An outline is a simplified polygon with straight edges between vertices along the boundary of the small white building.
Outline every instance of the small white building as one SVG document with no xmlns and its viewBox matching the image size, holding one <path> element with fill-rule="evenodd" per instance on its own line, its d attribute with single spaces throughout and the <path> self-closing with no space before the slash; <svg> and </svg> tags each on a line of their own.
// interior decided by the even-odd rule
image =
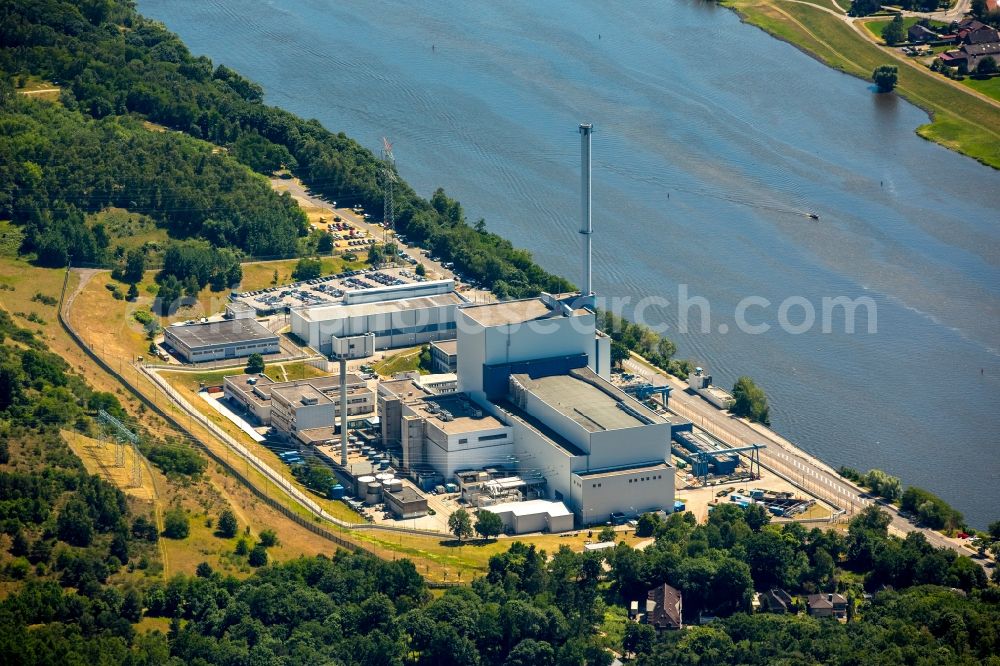
<svg viewBox="0 0 1000 666">
<path fill-rule="evenodd" d="M 505 503 L 482 507 L 483 509 L 499 515 L 503 522 L 506 531 L 515 534 L 522 534 L 538 532 L 549 532 L 556 533 L 572 530 L 574 526 L 574 516 L 562 502 L 556 502 L 545 500 L 529 500 L 529 501 Z"/>
</svg>

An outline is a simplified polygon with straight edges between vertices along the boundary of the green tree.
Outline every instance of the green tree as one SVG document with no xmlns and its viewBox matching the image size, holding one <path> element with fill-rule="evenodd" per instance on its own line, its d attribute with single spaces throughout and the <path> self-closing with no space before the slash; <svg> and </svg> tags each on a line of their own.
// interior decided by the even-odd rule
<svg viewBox="0 0 1000 666">
<path fill-rule="evenodd" d="M 385 260 L 385 255 L 382 246 L 376 244 L 369 247 L 367 259 L 368 264 L 372 266 L 380 266 Z"/>
<path fill-rule="evenodd" d="M 239 556 L 246 556 L 249 551 L 248 543 L 245 539 L 241 537 L 237 542 L 234 549 L 234 553 Z"/>
<path fill-rule="evenodd" d="M 146 255 L 145 251 L 141 248 L 135 248 L 127 251 L 124 269 L 122 272 L 122 281 L 132 284 L 140 282 L 144 278 Z"/>
<path fill-rule="evenodd" d="M 265 370 L 265 363 L 263 357 L 260 353 L 254 353 L 249 356 L 246 368 L 246 372 L 249 374 L 262 374 Z"/>
<path fill-rule="evenodd" d="M 654 535 L 659 527 L 664 523 L 658 514 L 646 512 L 639 516 L 635 533 L 637 537 L 649 537 Z"/>
<path fill-rule="evenodd" d="M 424 345 L 420 351 L 418 359 L 418 367 L 422 370 L 429 373 L 431 372 L 433 368 L 431 351 L 429 345 Z"/>
<path fill-rule="evenodd" d="M 635 622 L 626 622 L 622 646 L 625 651 L 637 655 L 647 655 L 651 652 L 656 639 L 656 631 L 650 624 L 642 624 Z"/>
<path fill-rule="evenodd" d="M 262 544 L 258 543 L 250 550 L 247 561 L 250 566 L 259 567 L 266 565 L 268 560 L 267 552 L 265 548 Z"/>
<path fill-rule="evenodd" d="M 892 20 L 883 29 L 881 34 L 886 45 L 893 46 L 906 40 L 906 32 L 904 26 L 903 18 L 901 14 L 896 14 Z"/>
<path fill-rule="evenodd" d="M 976 67 L 976 75 L 986 77 L 997 73 L 998 69 L 998 65 L 996 59 L 990 55 L 979 60 Z"/>
<path fill-rule="evenodd" d="M 259 536 L 259 542 L 262 547 L 266 548 L 275 547 L 278 543 L 278 538 L 276 532 L 271 529 L 263 529 Z"/>
<path fill-rule="evenodd" d="M 190 529 L 188 516 L 182 507 L 174 507 L 166 511 L 164 517 L 164 536 L 173 539 L 185 539 L 189 534 Z"/>
<path fill-rule="evenodd" d="M 471 536 L 473 532 L 473 527 L 469 513 L 464 509 L 460 508 L 449 517 L 448 522 L 449 531 L 457 537 L 460 541 L 467 537 Z"/>
<path fill-rule="evenodd" d="M 196 568 L 196 576 L 200 578 L 208 578 L 212 576 L 213 570 L 211 566 L 206 562 L 200 562 Z"/>
<path fill-rule="evenodd" d="M 862 483 L 873 491 L 878 495 L 891 501 L 899 499 L 902 494 L 902 486 L 899 478 L 891 476 L 882 470 L 872 469 L 863 478 Z"/>
<path fill-rule="evenodd" d="M 137 299 L 139 295 L 139 291 L 137 286 L 135 283 L 131 283 L 129 286 L 126 297 L 127 301 L 133 302 Z"/>
<path fill-rule="evenodd" d="M 883 93 L 891 92 L 895 88 L 898 78 L 898 70 L 895 65 L 885 64 L 875 68 L 872 75 L 872 81 L 877 85 L 878 92 Z"/>
<path fill-rule="evenodd" d="M 598 535 L 598 541 L 603 543 L 604 542 L 613 542 L 616 540 L 617 534 L 612 526 L 608 525 L 609 526 L 604 526 Z"/>
<path fill-rule="evenodd" d="M 415 268 L 415 274 L 422 277 L 426 275 L 426 268 L 422 263 L 418 263 Z"/>
<path fill-rule="evenodd" d="M 318 258 L 304 258 L 299 259 L 292 274 L 293 279 L 300 281 L 308 280 L 317 278 L 322 275 L 322 261 Z"/>
<path fill-rule="evenodd" d="M 611 360 L 613 365 L 621 367 L 622 363 L 630 358 L 630 350 L 626 345 L 618 341 L 612 340 L 611 345 Z"/>
<path fill-rule="evenodd" d="M 233 511 L 227 508 L 223 510 L 218 519 L 217 533 L 220 537 L 227 538 L 231 538 L 236 535 L 238 527 L 237 519 Z"/>
<path fill-rule="evenodd" d="M 71 545 L 84 547 L 90 545 L 94 534 L 94 525 L 86 503 L 78 498 L 73 498 L 68 501 L 59 514 L 57 521 L 58 534 L 60 539 Z"/>
<path fill-rule="evenodd" d="M 755 384 L 751 378 L 742 375 L 736 382 L 733 389 L 734 403 L 730 411 L 734 414 L 765 425 L 769 425 L 769 408 L 766 395 L 762 389 Z"/>
<path fill-rule="evenodd" d="M 483 509 L 479 509 L 476 513 L 475 532 L 485 539 L 498 536 L 503 531 L 503 523 L 501 517 L 496 513 Z"/>
<path fill-rule="evenodd" d="M 333 237 L 328 233 L 325 232 L 320 234 L 317 244 L 317 252 L 321 254 L 327 254 L 331 253 L 334 247 Z"/>
</svg>

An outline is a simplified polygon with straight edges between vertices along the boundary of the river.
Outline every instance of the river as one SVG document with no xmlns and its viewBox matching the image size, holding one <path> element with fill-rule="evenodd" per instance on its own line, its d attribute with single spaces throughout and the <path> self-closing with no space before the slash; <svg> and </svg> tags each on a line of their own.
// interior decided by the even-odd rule
<svg viewBox="0 0 1000 666">
<path fill-rule="evenodd" d="M 489 228 L 532 251 L 544 267 L 579 283 L 579 121 L 594 122 L 594 289 L 605 297 L 638 299 L 655 294 L 672 302 L 645 310 L 647 322 L 667 325 L 682 357 L 696 359 L 725 388 L 746 373 L 768 392 L 774 428 L 833 465 L 877 467 L 942 495 L 979 528 L 1000 517 L 1000 173 L 922 139 L 914 133 L 927 114 L 894 95 L 876 95 L 865 81 L 838 73 L 710 3 L 691 1 L 608 3 L 595 0 L 490 3 L 447 0 L 433 3 L 221 0 L 138 0 L 139 9 L 179 34 L 195 54 L 204 54 L 263 84 L 267 102 L 310 117 L 375 149 L 389 136 L 401 174 L 424 196 L 440 185 L 461 201 L 470 220 L 485 218 Z M 822 331 L 823 298 L 871 299 L 876 315 L 861 306 L 853 335 L 845 332 L 843 310 L 831 309 L 831 332 Z M 679 332 L 679 286 L 710 303 L 709 329 L 703 332 L 699 308 L 690 307 L 688 332 Z M 758 335 L 739 330 L 736 306 L 746 297 L 758 297 L 744 319 L 771 327 Z"/>
</svg>

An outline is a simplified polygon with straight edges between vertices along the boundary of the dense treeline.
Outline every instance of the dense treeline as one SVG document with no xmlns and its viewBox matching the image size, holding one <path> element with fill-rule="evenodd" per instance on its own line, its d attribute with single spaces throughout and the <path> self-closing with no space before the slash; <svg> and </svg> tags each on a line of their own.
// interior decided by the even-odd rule
<svg viewBox="0 0 1000 666">
<path fill-rule="evenodd" d="M 0 201 L 0 214 L 7 210 L 32 230 L 31 239 L 44 235 L 51 226 L 80 235 L 87 249 L 89 241 L 71 207 L 89 211 L 111 204 L 147 213 L 166 224 L 173 235 L 203 237 L 218 245 L 232 245 L 254 255 L 286 255 L 295 251 L 295 236 L 303 232 L 300 217 L 289 201 L 262 191 L 268 185 L 235 168 L 235 159 L 260 172 L 288 166 L 314 190 L 340 202 L 375 208 L 381 204 L 380 164 L 373 154 L 351 139 L 276 108 L 263 105 L 261 88 L 228 68 L 191 55 L 181 41 L 158 23 L 144 19 L 124 0 L 102 0 L 76 4 L 60 0 L 19 0 L 5 4 L 5 20 L 0 23 L 0 70 L 14 76 L 29 74 L 64 84 L 63 105 L 80 113 L 76 124 L 91 134 L 131 134 L 130 155 L 122 156 L 113 149 L 93 152 L 88 168 L 75 170 L 95 173 L 73 187 L 57 183 L 43 167 L 38 175 L 49 189 L 45 194 L 21 181 L 19 166 L 28 161 L 45 167 L 44 160 L 22 157 L 0 172 L 0 192 L 6 192 L 6 202 Z M 520 297 L 547 291 L 566 291 L 570 283 L 546 272 L 532 261 L 530 254 L 484 228 L 467 224 L 460 205 L 440 190 L 427 202 L 401 180 L 395 188 L 398 227 L 503 296 Z M 229 155 L 215 155 L 205 145 L 183 141 L 175 134 L 141 137 L 121 129 L 124 114 L 134 114 L 229 149 Z M 159 165 L 166 168 L 154 182 L 140 178 Z M 67 221 L 34 222 L 33 212 Z M 22 114 L 42 113 L 35 104 L 22 104 Z M 40 128 L 31 127 L 36 136 L 46 136 Z M 49 264 L 62 258 L 58 250 Z"/>
<path fill-rule="evenodd" d="M 0 166 L 0 215 L 25 225 L 26 236 L 23 251 L 36 253 L 40 265 L 63 266 L 71 258 L 78 263 L 107 263 L 108 235 L 84 224 L 84 214 L 112 206 L 147 213 L 160 221 L 176 237 L 201 236 L 220 246 L 233 246 L 255 255 L 293 255 L 304 224 L 304 216 L 290 197 L 274 195 L 268 183 L 225 154 L 214 154 L 209 146 L 182 135 L 147 131 L 138 120 L 113 116 L 98 120 L 66 108 L 17 96 L 4 103 L 0 151 L 6 158 Z"/>
<path fill-rule="evenodd" d="M 148 566 L 148 546 L 158 538 L 156 530 L 140 529 L 145 517 L 131 517 L 124 493 L 99 477 L 88 474 L 61 437 L 60 428 L 94 434 L 96 427 L 90 416 L 99 408 L 124 419 L 126 415 L 113 394 L 92 391 L 78 375 L 70 372 L 64 360 L 45 349 L 43 344 L 30 332 L 15 325 L 6 312 L 0 311 L 0 512 L 0 531 L 10 540 L 7 554 L 1 557 L 0 576 L 8 580 L 53 581 L 93 600 L 121 594 L 102 586 L 124 566 Z M 95 631 L 131 635 L 131 626 L 120 618 L 120 598 L 112 613 L 98 610 L 88 616 L 85 601 L 69 607 Z M 29 587 L 50 596 L 59 592 L 43 587 Z"/>
</svg>

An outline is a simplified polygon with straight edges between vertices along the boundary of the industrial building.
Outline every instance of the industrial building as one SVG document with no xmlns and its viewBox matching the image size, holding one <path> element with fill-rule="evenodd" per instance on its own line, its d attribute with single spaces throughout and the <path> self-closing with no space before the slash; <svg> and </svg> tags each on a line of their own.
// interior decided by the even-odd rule
<svg viewBox="0 0 1000 666">
<path fill-rule="evenodd" d="M 386 508 L 398 519 L 414 519 L 428 514 L 428 504 L 427 499 L 408 486 L 403 486 L 398 489 L 383 489 L 383 499 Z"/>
<path fill-rule="evenodd" d="M 423 283 L 388 286 L 345 293 L 340 303 L 292 310 L 290 317 L 292 333 L 313 348 L 326 355 L 342 355 L 347 358 L 362 358 L 375 350 L 418 345 L 455 337 L 455 310 L 466 301 L 455 292 L 453 280 L 443 280 Z"/>
<path fill-rule="evenodd" d="M 457 373 L 457 339 L 431 341 L 430 347 L 432 366 L 435 373 Z"/>
<path fill-rule="evenodd" d="M 261 425 L 270 425 L 289 438 L 296 437 L 305 444 L 332 439 L 340 420 L 340 405 L 339 401 L 340 377 L 330 376 L 282 382 L 275 382 L 265 375 L 238 374 L 224 377 L 223 386 L 224 397 L 239 407 Z M 373 417 L 376 403 L 375 394 L 358 375 L 348 374 L 347 379 L 348 399 L 347 414 L 349 427 L 358 427 L 367 419 Z"/>
<path fill-rule="evenodd" d="M 688 377 L 689 388 L 716 407 L 723 410 L 727 410 L 731 408 L 735 401 L 733 396 L 728 392 L 712 384 L 712 376 L 705 373 L 701 367 L 696 367 L 694 373 L 691 373 Z"/>
<path fill-rule="evenodd" d="M 527 501 L 498 504 L 483 508 L 499 515 L 504 525 L 505 531 L 512 534 L 522 534 L 538 532 L 562 532 L 572 530 L 574 526 L 574 516 L 562 502 L 555 502 L 543 500 L 531 500 Z"/>
<path fill-rule="evenodd" d="M 280 353 L 280 345 L 278 336 L 253 319 L 243 317 L 210 322 L 172 325 L 166 328 L 164 334 L 164 345 L 175 353 L 186 362 L 194 363 L 251 356 L 254 352 L 263 355 Z"/>
<path fill-rule="evenodd" d="M 607 521 L 613 512 L 633 515 L 674 506 L 674 468 L 668 463 L 672 424 L 611 384 L 594 369 L 610 374 L 608 346 L 597 332 L 593 310 L 568 305 L 569 298 L 546 295 L 541 298 L 459 308 L 457 345 L 459 393 L 434 395 L 411 379 L 383 382 L 378 389 L 384 447 L 398 452 L 404 472 L 430 467 L 447 481 L 466 471 L 508 466 L 519 493 L 531 487 L 530 498 L 561 504 L 583 525 Z M 470 499 L 483 507 L 511 504 L 508 494 L 483 492 Z M 508 526 L 538 524 L 541 519 L 516 512 L 506 516 Z M 503 485 L 503 479 L 477 479 Z"/>
<path fill-rule="evenodd" d="M 583 204 L 583 292 L 476 305 L 454 307 L 455 346 L 440 344 L 439 357 L 455 358 L 457 380 L 456 393 L 434 395 L 411 379 L 381 383 L 379 393 L 383 446 L 399 453 L 404 472 L 419 478 L 430 468 L 447 482 L 458 476 L 467 499 L 501 516 L 507 531 L 558 531 L 658 510 L 673 510 L 675 469 L 669 462 L 671 436 L 676 425 L 610 383 L 611 340 L 598 330 L 590 273 L 592 225 L 590 219 L 590 125 L 581 125 Z M 355 334 L 360 330 L 331 328 L 330 334 Z"/>
<path fill-rule="evenodd" d="M 508 392 L 507 379 L 512 374 L 529 371 L 546 374 L 564 373 L 576 368 L 587 367 L 605 379 L 609 379 L 611 367 L 610 338 L 596 330 L 596 313 L 587 305 L 591 302 L 577 294 L 554 295 L 544 294 L 536 298 L 461 307 L 457 312 L 458 339 L 457 348 L 458 389 L 482 400 L 503 396 Z"/>
</svg>

